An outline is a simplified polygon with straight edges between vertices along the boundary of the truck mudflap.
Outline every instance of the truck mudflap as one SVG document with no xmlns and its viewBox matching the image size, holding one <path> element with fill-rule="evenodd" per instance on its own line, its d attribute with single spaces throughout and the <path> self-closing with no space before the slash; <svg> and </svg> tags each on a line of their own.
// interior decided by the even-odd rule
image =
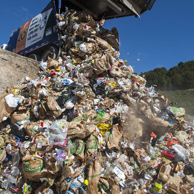
<svg viewBox="0 0 194 194">
<path fill-rule="evenodd" d="M 97 20 L 99 20 L 103 18 L 108 19 L 123 17 L 128 16 L 139 16 L 146 11 L 151 9 L 154 4 L 156 0 L 62 0 L 62 4 L 66 5 L 77 10 L 88 10 L 93 17 Z M 59 0 L 55 0 L 57 4 L 58 1 Z"/>
</svg>

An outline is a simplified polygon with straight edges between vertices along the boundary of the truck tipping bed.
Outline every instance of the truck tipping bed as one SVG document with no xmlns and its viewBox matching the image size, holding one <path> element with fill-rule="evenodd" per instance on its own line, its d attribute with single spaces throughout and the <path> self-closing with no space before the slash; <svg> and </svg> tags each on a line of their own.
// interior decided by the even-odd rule
<svg viewBox="0 0 194 194">
<path fill-rule="evenodd" d="M 146 11 L 151 9 L 154 4 L 156 0 L 62 0 L 62 4 L 69 5 L 70 8 L 73 8 L 77 10 L 86 10 L 97 20 L 99 20 L 103 18 L 108 19 L 123 17 L 128 16 L 139 16 Z M 55 0 L 57 4 L 58 1 L 59 0 Z"/>
</svg>

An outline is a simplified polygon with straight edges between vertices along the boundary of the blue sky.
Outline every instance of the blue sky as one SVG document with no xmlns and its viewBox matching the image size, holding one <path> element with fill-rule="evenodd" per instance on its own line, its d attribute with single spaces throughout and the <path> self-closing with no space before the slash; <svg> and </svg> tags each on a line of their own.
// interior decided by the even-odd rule
<svg viewBox="0 0 194 194">
<path fill-rule="evenodd" d="M 160 67 L 165 67 L 167 70 L 172 67 L 177 65 L 180 61 L 185 62 L 190 60 L 194 60 L 194 21 L 193 23 L 194 15 L 194 0 L 157 0 L 151 11 L 148 11 L 141 15 L 141 18 L 130 17 L 108 20 L 104 23 L 104 28 L 110 29 L 115 26 L 118 30 L 120 39 L 120 58 L 128 61 L 129 65 L 133 66 L 135 71 L 139 73 L 151 70 Z M 45 6 L 49 3 L 50 0 L 9 0 L 1 2 L 0 13 L 0 45 L 7 42 L 12 31 L 26 22 L 41 12 Z"/>
</svg>

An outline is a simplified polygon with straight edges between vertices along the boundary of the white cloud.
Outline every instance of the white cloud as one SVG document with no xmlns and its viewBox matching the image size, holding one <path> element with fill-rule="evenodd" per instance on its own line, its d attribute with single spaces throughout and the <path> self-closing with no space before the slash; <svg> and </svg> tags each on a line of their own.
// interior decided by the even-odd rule
<svg viewBox="0 0 194 194">
<path fill-rule="evenodd" d="M 21 10 L 29 14 L 29 12 L 27 8 L 23 7 L 21 7 Z"/>
<path fill-rule="evenodd" d="M 13 14 L 23 22 L 26 22 L 32 18 L 33 18 L 33 16 L 27 8 L 23 7 L 19 7 L 15 8 L 13 13 L 15 13 Z"/>
<path fill-rule="evenodd" d="M 119 48 L 121 48 L 121 41 L 119 41 Z"/>
</svg>

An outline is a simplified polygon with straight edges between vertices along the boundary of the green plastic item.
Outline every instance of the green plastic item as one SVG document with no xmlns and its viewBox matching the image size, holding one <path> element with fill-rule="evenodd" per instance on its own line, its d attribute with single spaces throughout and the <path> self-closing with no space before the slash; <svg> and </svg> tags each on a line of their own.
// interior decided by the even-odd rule
<svg viewBox="0 0 194 194">
<path fill-rule="evenodd" d="M 104 118 L 105 114 L 104 110 L 101 108 L 98 110 L 98 113 L 95 118 L 95 121 L 98 122 L 99 122 Z"/>
</svg>

